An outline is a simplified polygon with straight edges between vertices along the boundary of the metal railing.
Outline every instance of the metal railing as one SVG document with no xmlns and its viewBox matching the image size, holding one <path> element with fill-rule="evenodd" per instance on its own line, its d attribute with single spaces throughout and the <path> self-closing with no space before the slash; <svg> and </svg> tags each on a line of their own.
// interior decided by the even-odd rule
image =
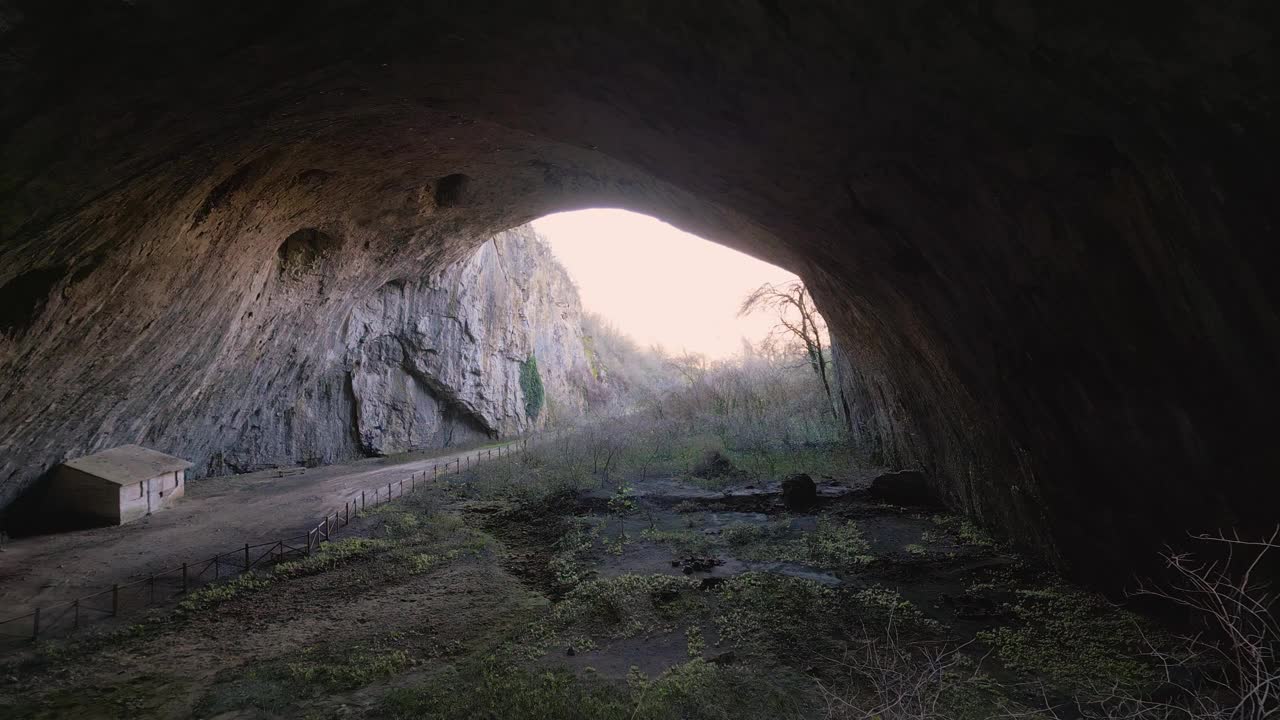
<svg viewBox="0 0 1280 720">
<path fill-rule="evenodd" d="M 264 543 L 251 544 L 149 575 L 141 579 L 107 588 L 63 602 L 33 608 L 30 612 L 0 620 L 0 647 L 71 633 L 92 622 L 167 603 L 205 586 L 241 575 L 256 568 L 274 565 L 288 559 L 309 556 L 340 529 L 350 523 L 353 510 L 358 513 L 371 505 L 376 506 L 404 496 L 407 488 L 411 494 L 440 477 L 459 473 L 484 459 L 501 458 L 527 448 L 527 439 L 469 453 L 442 464 L 434 464 L 431 471 L 411 472 L 407 486 L 404 479 L 387 483 L 384 496 L 382 486 L 373 487 L 373 500 L 369 502 L 369 489 L 363 489 L 345 502 L 343 507 L 325 515 L 321 522 L 303 534 Z"/>
</svg>

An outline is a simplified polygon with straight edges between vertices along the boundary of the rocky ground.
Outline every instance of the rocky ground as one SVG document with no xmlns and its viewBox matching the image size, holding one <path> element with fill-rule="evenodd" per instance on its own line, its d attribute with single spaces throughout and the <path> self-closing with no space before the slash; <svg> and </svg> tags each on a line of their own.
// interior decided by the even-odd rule
<svg viewBox="0 0 1280 720">
<path fill-rule="evenodd" d="M 111 631 L 46 645 L 3 668 L 0 709 L 12 718 L 180 717 L 593 718 L 767 718 L 856 717 L 880 707 L 884 717 L 986 718 L 1119 689 L 1140 690 L 1155 683 L 1154 668 L 1139 659 L 1143 633 L 1159 637 L 1143 620 L 1057 579 L 955 517 L 878 502 L 868 490 L 869 468 L 817 479 L 815 499 L 786 506 L 778 483 L 748 478 L 634 477 L 572 486 L 543 482 L 525 465 L 495 462 L 461 478 L 362 514 L 353 534 L 305 560 L 191 595 L 177 606 Z"/>
</svg>

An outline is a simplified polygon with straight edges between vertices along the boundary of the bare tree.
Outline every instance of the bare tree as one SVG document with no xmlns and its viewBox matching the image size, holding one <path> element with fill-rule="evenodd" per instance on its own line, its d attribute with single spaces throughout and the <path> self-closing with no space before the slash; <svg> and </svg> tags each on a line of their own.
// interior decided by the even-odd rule
<svg viewBox="0 0 1280 720">
<path fill-rule="evenodd" d="M 783 337 L 799 347 L 805 354 L 809 365 L 818 376 L 828 399 L 828 407 L 833 417 L 837 417 L 827 372 L 830 361 L 823 348 L 827 325 L 817 310 L 807 289 L 801 281 L 797 280 L 780 285 L 765 283 L 748 295 L 744 300 L 738 313 L 740 317 L 757 312 L 772 311 L 777 315 L 778 322 L 771 334 L 772 337 Z"/>
</svg>

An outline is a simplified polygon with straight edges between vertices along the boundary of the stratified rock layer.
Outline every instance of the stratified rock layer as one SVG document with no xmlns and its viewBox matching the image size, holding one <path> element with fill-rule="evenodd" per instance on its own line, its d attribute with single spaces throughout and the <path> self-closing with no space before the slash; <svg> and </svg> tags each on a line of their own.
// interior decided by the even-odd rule
<svg viewBox="0 0 1280 720">
<path fill-rule="evenodd" d="M 1277 169 L 1280 165 L 1276 48 L 1280 3 L 1080 0 L 1038 3 L 948 3 L 905 0 L 444 3 L 373 0 L 311 4 L 189 0 L 81 3 L 68 0 L 0 0 L 0 406 L 3 498 L 11 497 L 72 448 L 131 441 L 170 450 L 195 438 L 273 436 L 289 425 L 297 454 L 333 452 L 309 427 L 353 389 L 318 382 L 345 350 L 346 318 L 390 282 L 457 261 L 493 234 L 551 211 L 603 204 L 641 210 L 788 267 L 804 277 L 844 352 L 844 401 L 857 436 L 895 466 L 923 468 L 945 502 L 1073 571 L 1118 586 L 1167 542 L 1220 527 L 1271 528 L 1280 499 L 1280 447 L 1272 438 L 1280 387 Z"/>
</svg>

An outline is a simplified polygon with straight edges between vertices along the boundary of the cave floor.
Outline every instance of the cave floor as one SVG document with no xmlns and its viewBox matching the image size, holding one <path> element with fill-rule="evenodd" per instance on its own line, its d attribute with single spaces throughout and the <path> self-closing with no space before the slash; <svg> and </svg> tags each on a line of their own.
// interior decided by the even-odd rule
<svg viewBox="0 0 1280 720">
<path fill-rule="evenodd" d="M 850 718 L 903 687 L 914 687 L 910 701 L 931 704 L 940 714 L 883 716 L 987 718 L 1087 696 L 1109 687 L 1139 688 L 1154 681 L 1153 670 L 1138 657 L 1139 632 L 1159 636 L 1146 622 L 1005 549 L 959 518 L 875 502 L 864 491 L 868 470 L 821 481 L 818 506 L 804 512 L 787 512 L 773 484 L 634 477 L 555 493 L 497 486 L 501 463 L 490 463 L 469 474 L 363 513 L 343 537 L 309 558 L 193 594 L 175 608 L 154 611 L 131 624 L 49 643 L 0 669 L 0 714 L 15 718 L 177 717 L 600 718 Z"/>
<path fill-rule="evenodd" d="M 301 473 L 281 476 L 274 470 L 189 481 L 186 494 L 175 507 L 122 526 L 99 527 L 9 540 L 0 553 L 0 619 L 27 613 L 35 606 L 48 606 L 109 588 L 113 583 L 125 584 L 180 566 L 184 562 L 195 563 L 238 548 L 300 535 L 316 525 L 322 516 L 367 492 L 370 502 L 378 492 L 385 498 L 388 483 L 394 483 L 392 495 L 400 494 L 399 482 L 458 460 L 486 454 L 493 445 L 481 449 L 424 451 L 311 468 Z"/>
</svg>

